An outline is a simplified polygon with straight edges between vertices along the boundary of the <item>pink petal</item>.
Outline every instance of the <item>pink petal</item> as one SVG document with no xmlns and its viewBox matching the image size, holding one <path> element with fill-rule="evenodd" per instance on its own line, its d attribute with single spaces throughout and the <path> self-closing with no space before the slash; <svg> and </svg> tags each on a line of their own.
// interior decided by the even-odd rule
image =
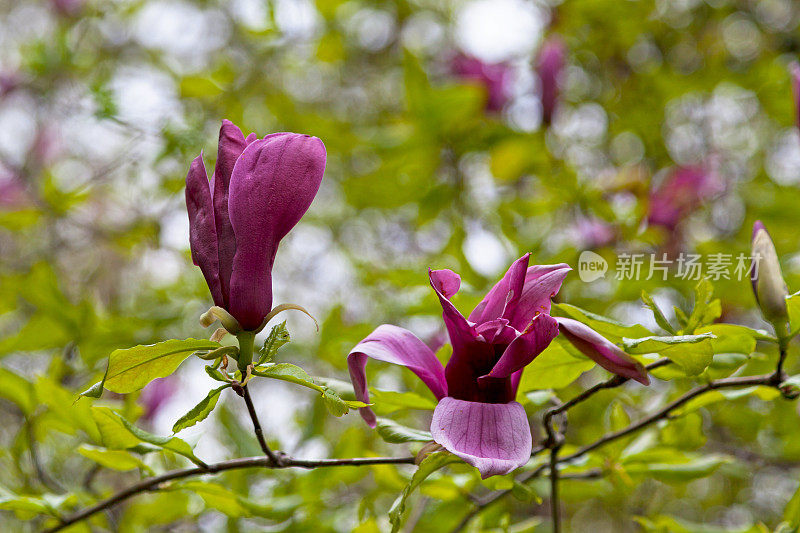
<svg viewBox="0 0 800 533">
<path fill-rule="evenodd" d="M 519 332 L 514 328 L 510 326 L 507 319 L 502 318 L 482 323 L 475 328 L 477 333 L 481 335 L 487 343 L 493 344 L 509 344 L 518 336 Z"/>
<path fill-rule="evenodd" d="M 644 366 L 598 333 L 584 324 L 572 319 L 557 317 L 560 332 L 577 348 L 585 355 L 607 370 L 618 375 L 635 380 L 645 385 L 650 385 L 649 377 Z"/>
<path fill-rule="evenodd" d="M 552 265 L 535 265 L 528 268 L 525 277 L 525 282 L 520 296 L 513 307 L 510 307 L 504 316 L 509 319 L 512 326 L 519 330 L 524 330 L 537 313 L 549 314 L 551 309 L 551 298 L 558 293 L 565 278 L 572 269 L 564 263 Z"/>
<path fill-rule="evenodd" d="M 380 326 L 351 350 L 348 356 L 348 365 L 357 400 L 369 403 L 369 397 L 365 369 L 368 357 L 374 359 L 407 367 L 424 382 L 439 400 L 448 394 L 443 367 L 431 349 L 410 331 L 396 326 L 384 324 Z M 368 407 L 360 408 L 361 415 L 371 427 L 375 427 L 376 421 L 374 414 Z"/>
<path fill-rule="evenodd" d="M 219 277 L 218 242 L 214 219 L 214 212 L 209 183 L 201 154 L 192 161 L 186 180 L 185 196 L 190 225 L 190 243 L 191 253 L 194 264 L 200 267 L 216 305 L 225 305 Z"/>
<path fill-rule="evenodd" d="M 455 353 L 461 349 L 464 343 L 471 342 L 476 339 L 478 335 L 473 324 L 467 321 L 451 302 L 446 294 L 449 294 L 455 286 L 454 276 L 458 276 L 451 271 L 447 270 L 429 270 L 429 276 L 431 285 L 436 292 L 443 309 L 443 318 Z"/>
<path fill-rule="evenodd" d="M 271 271 L 279 242 L 299 221 L 311 204 L 320 186 L 326 162 L 325 147 L 320 139 L 306 135 L 292 134 L 277 134 L 255 141 L 248 145 L 235 164 L 230 182 L 229 213 L 236 240 L 236 249 L 231 276 L 229 310 L 246 331 L 257 328 L 272 306 L 272 284 Z"/>
<path fill-rule="evenodd" d="M 440 270 L 430 270 L 430 281 L 435 290 L 446 298 L 449 299 L 453 297 L 458 291 L 460 287 L 461 279 L 459 275 L 448 269 L 444 269 Z"/>
<path fill-rule="evenodd" d="M 522 294 L 530 254 L 527 253 L 514 262 L 504 276 L 487 294 L 484 298 L 475 308 L 469 316 L 470 321 L 478 324 L 499 318 L 508 318 L 505 313 L 506 309 L 513 309 Z"/>
<path fill-rule="evenodd" d="M 507 347 L 498 361 L 487 375 L 480 377 L 480 381 L 486 378 L 506 378 L 525 367 L 543 351 L 558 334 L 558 324 L 555 319 L 545 314 L 540 314 L 534 318 L 524 332 L 520 335 Z"/>
<path fill-rule="evenodd" d="M 229 218 L 229 206 L 228 202 L 230 181 L 235 163 L 247 145 L 241 130 L 229 120 L 223 120 L 219 135 L 217 159 L 212 184 L 212 190 L 218 246 L 220 281 L 221 290 L 224 300 L 222 307 L 227 308 L 229 301 L 229 288 L 233 262 L 236 249 L 236 243 L 233 228 Z"/>
<path fill-rule="evenodd" d="M 479 470 L 483 479 L 495 475 L 504 475 L 526 464 L 530 458 L 532 443 L 530 427 L 524 408 L 517 402 L 499 404 L 471 402 L 445 397 L 440 401 L 435 410 L 431 424 L 431 431 L 434 441 Z"/>
</svg>

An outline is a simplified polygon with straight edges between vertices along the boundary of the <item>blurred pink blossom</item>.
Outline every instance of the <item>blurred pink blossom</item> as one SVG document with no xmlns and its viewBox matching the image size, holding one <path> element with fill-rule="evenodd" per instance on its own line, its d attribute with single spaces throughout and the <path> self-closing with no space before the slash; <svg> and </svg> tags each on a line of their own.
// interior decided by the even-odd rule
<svg viewBox="0 0 800 533">
<path fill-rule="evenodd" d="M 85 4 L 85 0 L 50 0 L 51 5 L 61 16 L 73 16 L 78 14 Z"/>
<path fill-rule="evenodd" d="M 794 60 L 789 66 L 792 79 L 792 87 L 795 110 L 795 125 L 800 129 L 800 63 Z"/>
<path fill-rule="evenodd" d="M 662 183 L 651 191 L 648 220 L 649 224 L 674 229 L 682 219 L 688 216 L 706 202 L 724 192 L 724 184 L 715 169 L 706 165 L 680 167 L 673 169 Z"/>
<path fill-rule="evenodd" d="M 617 235 L 616 231 L 612 225 L 596 217 L 581 216 L 577 219 L 574 230 L 578 241 L 582 248 L 587 249 L 599 248 L 607 245 L 613 242 Z"/>
<path fill-rule="evenodd" d="M 14 172 L 0 167 L 0 209 L 5 210 L 13 210 L 25 207 L 30 204 L 31 199 L 27 190 L 20 177 Z"/>
<path fill-rule="evenodd" d="M 550 125 L 559 102 L 560 90 L 559 84 L 563 75 L 566 52 L 566 47 L 561 39 L 555 36 L 549 38 L 543 43 L 536 61 L 536 69 L 541 82 L 540 95 L 542 111 L 542 122 Z"/>
<path fill-rule="evenodd" d="M 146 386 L 142 391 L 139 397 L 139 402 L 144 409 L 143 419 L 147 421 L 152 421 L 160 410 L 177 391 L 178 388 L 175 377 L 170 376 L 168 377 L 155 379 Z"/>
<path fill-rule="evenodd" d="M 509 87 L 512 80 L 512 68 L 506 63 L 486 63 L 474 57 L 460 54 L 451 59 L 450 66 L 453 73 L 463 80 L 476 82 L 484 87 L 487 92 L 486 110 L 494 112 L 501 110 L 509 100 Z"/>
</svg>

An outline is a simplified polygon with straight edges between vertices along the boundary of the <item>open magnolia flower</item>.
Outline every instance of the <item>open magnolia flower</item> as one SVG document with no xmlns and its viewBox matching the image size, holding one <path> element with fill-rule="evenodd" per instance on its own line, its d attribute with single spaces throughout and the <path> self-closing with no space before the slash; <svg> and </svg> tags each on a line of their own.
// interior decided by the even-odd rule
<svg viewBox="0 0 800 533">
<path fill-rule="evenodd" d="M 217 161 L 210 185 L 201 155 L 192 162 L 186 181 L 186 200 L 190 223 L 190 242 L 193 262 L 201 268 L 216 305 L 229 313 L 245 331 L 256 331 L 272 309 L 272 268 L 279 242 L 299 221 L 311 204 L 320 186 L 326 162 L 326 152 L 322 141 L 315 137 L 292 133 L 273 133 L 261 139 L 252 133 L 246 137 L 232 122 L 224 120 L 220 131 Z"/>
<path fill-rule="evenodd" d="M 367 357 L 408 367 L 428 386 L 438 400 L 431 423 L 431 432 L 435 442 L 477 468 L 483 478 L 508 473 L 529 461 L 532 448 L 531 431 L 524 408 L 515 399 L 523 369 L 551 343 L 561 329 L 569 341 L 606 369 L 647 384 L 649 380 L 643 367 L 607 340 L 583 324 L 550 316 L 551 298 L 557 293 L 571 268 L 565 264 L 528 266 L 529 253 L 514 262 L 506 273 L 466 319 L 449 300 L 460 288 L 460 276 L 449 270 L 430 271 L 430 281 L 441 302 L 444 321 L 454 351 L 445 369 L 431 349 L 410 331 L 393 325 L 381 325 L 355 347 L 348 356 L 348 364 L 357 399 L 369 403 L 369 397 L 365 371 Z M 361 415 L 372 428 L 376 426 L 376 417 L 369 407 L 361 408 Z"/>
</svg>

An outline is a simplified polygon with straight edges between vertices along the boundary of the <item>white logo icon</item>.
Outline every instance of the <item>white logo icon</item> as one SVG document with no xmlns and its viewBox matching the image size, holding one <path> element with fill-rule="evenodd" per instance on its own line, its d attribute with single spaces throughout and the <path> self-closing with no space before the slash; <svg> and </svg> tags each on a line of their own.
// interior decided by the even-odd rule
<svg viewBox="0 0 800 533">
<path fill-rule="evenodd" d="M 596 253 L 588 250 L 582 252 L 579 257 L 578 268 L 579 278 L 584 282 L 591 282 L 604 277 L 608 269 L 608 263 L 603 257 Z"/>
</svg>

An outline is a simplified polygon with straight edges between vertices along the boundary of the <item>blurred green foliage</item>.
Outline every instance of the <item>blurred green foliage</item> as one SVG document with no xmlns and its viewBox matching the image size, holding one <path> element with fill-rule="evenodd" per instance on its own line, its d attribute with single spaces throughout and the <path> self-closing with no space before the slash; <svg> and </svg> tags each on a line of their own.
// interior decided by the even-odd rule
<svg viewBox="0 0 800 533">
<path fill-rule="evenodd" d="M 252 387 L 270 445 L 300 457 L 407 456 L 425 436 L 434 399 L 409 371 L 370 364 L 379 431 L 369 430 L 354 411 L 345 361 L 350 349 L 381 322 L 405 325 L 427 340 L 440 333 L 439 304 L 428 285 L 426 268 L 452 268 L 465 280 L 455 305 L 469 310 L 513 259 L 531 250 L 533 263 L 578 262 L 579 253 L 590 248 L 613 265 L 605 279 L 587 284 L 570 275 L 554 312 L 586 322 L 604 335 L 635 354 L 659 352 L 678 363 L 654 371 L 651 388 L 632 385 L 603 392 L 568 413 L 566 453 L 620 428 L 709 379 L 771 372 L 776 356 L 746 279 L 719 279 L 708 285 L 669 276 L 616 281 L 612 268 L 620 254 L 748 253 L 752 221 L 763 219 L 775 242 L 790 289 L 800 289 L 800 150 L 787 65 L 800 48 L 800 8 L 788 0 L 645 1 L 583 0 L 531 4 L 569 48 L 558 117 L 548 128 L 536 116 L 533 56 L 542 36 L 530 35 L 530 50 L 510 58 L 520 80 L 503 112 L 486 112 L 486 88 L 451 75 L 447 61 L 458 51 L 457 20 L 471 2 L 365 1 L 30 2 L 0 2 L 0 178 L 22 189 L 13 203 L 10 184 L 0 199 L 0 518 L 2 531 L 35 531 L 151 474 L 198 463 L 261 454 L 240 399 L 224 385 L 219 363 L 205 374 L 194 356 L 182 364 L 171 383 L 177 391 L 157 416 L 132 385 L 95 401 L 78 395 L 103 378 L 112 352 L 133 346 L 209 335 L 196 322 L 211 298 L 188 253 L 182 183 L 190 161 L 203 149 L 207 166 L 214 158 L 218 122 L 227 117 L 247 132 L 295 131 L 321 137 L 329 152 L 324 184 L 313 208 L 280 250 L 274 280 L 279 301 L 299 302 L 319 318 L 321 331 L 294 317 L 269 341 Z M 684 406 L 672 419 L 598 449 L 564 470 L 564 523 L 569 531 L 799 531 L 800 427 L 796 405 L 768 386 L 712 392 Z M 446 531 L 456 526 L 472 507 L 468 495 L 503 489 L 513 492 L 469 522 L 474 531 L 549 531 L 546 479 L 520 485 L 511 475 L 482 481 L 472 467 L 431 455 L 421 471 L 410 465 L 308 470 L 238 470 L 172 482 L 75 526 L 71 531 L 384 531 L 405 512 L 405 531 Z M 525 371 L 518 399 L 530 414 L 535 441 L 542 442 L 541 413 L 555 399 L 566 400 L 608 375 L 559 339 Z M 725 191 L 687 216 L 673 229 L 647 225 L 651 189 L 673 167 L 708 163 L 714 160 Z M 595 219 L 613 230 L 613 239 L 595 244 L 581 236 L 577 222 Z M 148 374 L 146 381 L 167 374 L 195 349 L 214 349 L 211 343 L 190 347 Z M 800 371 L 793 343 L 785 367 L 790 376 Z M 537 456 L 523 470 L 530 473 L 545 460 Z M 694 336 L 674 345 L 673 334 Z M 797 301 L 789 309 L 797 328 Z M 571 480 L 596 469 L 601 475 Z"/>
</svg>

